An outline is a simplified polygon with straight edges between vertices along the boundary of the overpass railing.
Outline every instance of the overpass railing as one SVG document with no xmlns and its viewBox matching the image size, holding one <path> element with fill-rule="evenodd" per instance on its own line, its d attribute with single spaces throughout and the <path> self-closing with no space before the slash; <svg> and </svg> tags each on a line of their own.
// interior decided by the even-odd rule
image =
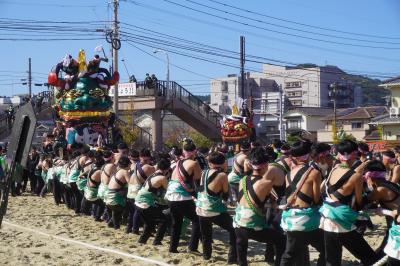
<svg viewBox="0 0 400 266">
<path fill-rule="evenodd" d="M 151 133 L 135 124 L 131 124 L 132 128 L 133 129 L 138 131 L 138 139 L 134 142 L 138 143 L 142 143 L 141 144 L 148 148 L 152 146 L 152 135 Z M 124 126 L 129 126 L 128 122 L 125 121 L 121 119 L 117 119 L 117 123 L 121 124 Z"/>
<path fill-rule="evenodd" d="M 219 113 L 215 111 L 207 104 L 177 83 L 173 81 L 157 81 L 157 84 L 148 85 L 144 82 L 136 82 L 136 97 L 140 96 L 166 97 L 167 99 L 178 98 L 181 102 L 185 104 L 197 113 L 210 122 L 215 126 L 219 128 L 222 117 Z"/>
</svg>

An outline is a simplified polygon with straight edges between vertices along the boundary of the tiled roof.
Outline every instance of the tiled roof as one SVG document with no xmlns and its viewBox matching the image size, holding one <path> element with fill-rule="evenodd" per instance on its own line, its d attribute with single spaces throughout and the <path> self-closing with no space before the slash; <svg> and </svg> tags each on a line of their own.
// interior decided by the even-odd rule
<svg viewBox="0 0 400 266">
<path fill-rule="evenodd" d="M 400 76 L 398 77 L 397 77 L 383 81 L 381 85 L 378 85 L 384 87 L 394 85 L 400 85 Z"/>
<path fill-rule="evenodd" d="M 383 115 L 388 113 L 389 109 L 385 106 L 373 106 L 369 107 L 360 107 L 356 108 L 338 109 L 337 112 L 336 117 L 337 115 L 337 120 L 344 120 L 365 119 L 372 119 L 375 117 Z M 326 121 L 330 121 L 334 119 L 334 114 L 331 113 L 331 114 L 327 116 L 320 120 Z"/>
<path fill-rule="evenodd" d="M 381 137 L 378 130 L 373 130 L 370 134 L 364 137 L 364 140 L 380 140 Z"/>
<path fill-rule="evenodd" d="M 400 124 L 400 117 L 390 117 L 390 115 L 388 114 L 386 115 L 381 116 L 374 118 L 376 119 L 372 119 L 372 122 L 369 124 Z"/>
<path fill-rule="evenodd" d="M 293 113 L 300 113 L 304 115 L 311 116 L 325 116 L 331 114 L 333 111 L 333 109 L 329 108 L 310 107 L 309 107 L 299 107 L 288 110 L 284 115 L 285 116 L 287 116 Z"/>
</svg>

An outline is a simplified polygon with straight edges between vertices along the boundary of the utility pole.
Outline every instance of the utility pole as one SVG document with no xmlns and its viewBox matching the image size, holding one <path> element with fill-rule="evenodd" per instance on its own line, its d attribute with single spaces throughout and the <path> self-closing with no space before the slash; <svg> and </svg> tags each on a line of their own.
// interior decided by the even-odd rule
<svg viewBox="0 0 400 266">
<path fill-rule="evenodd" d="M 280 140 L 284 140 L 283 123 L 283 109 L 282 111 L 283 99 L 282 101 L 283 96 L 282 85 L 280 85 L 279 88 L 279 97 L 278 101 L 279 107 L 279 126 L 280 136 Z"/>
<path fill-rule="evenodd" d="M 29 58 L 28 61 L 29 66 L 28 71 L 28 81 L 29 95 L 29 99 L 31 99 L 32 95 L 32 79 L 31 64 L 31 58 Z"/>
<path fill-rule="evenodd" d="M 118 21 L 118 10 L 119 0 L 113 0 L 114 10 L 113 29 L 113 39 L 119 39 L 119 33 L 118 28 L 119 30 Z M 119 107 L 118 102 L 118 81 L 114 86 L 114 108 L 115 116 L 118 117 L 118 111 Z M 118 50 L 114 47 L 112 48 L 113 60 L 113 72 L 118 71 Z"/>
<path fill-rule="evenodd" d="M 336 102 L 337 86 L 338 86 L 337 82 L 334 82 L 334 83 L 330 85 L 332 98 L 333 98 L 334 118 L 332 125 L 333 143 L 336 144 L 338 140 L 337 137 L 337 117 Z"/>
<path fill-rule="evenodd" d="M 241 87 L 241 97 L 244 101 L 245 95 L 245 76 L 244 72 L 245 56 L 245 38 L 244 36 L 240 36 L 240 67 L 241 83 L 240 81 Z"/>
</svg>

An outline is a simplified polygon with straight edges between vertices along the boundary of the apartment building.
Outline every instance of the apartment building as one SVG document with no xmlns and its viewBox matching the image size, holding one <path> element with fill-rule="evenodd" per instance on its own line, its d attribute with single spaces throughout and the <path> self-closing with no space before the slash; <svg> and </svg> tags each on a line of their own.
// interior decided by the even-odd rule
<svg viewBox="0 0 400 266">
<path fill-rule="evenodd" d="M 287 98 L 292 106 L 297 107 L 332 107 L 333 96 L 340 97 L 341 108 L 346 108 L 358 106 L 362 103 L 362 95 L 361 88 L 344 79 L 345 74 L 342 70 L 335 66 L 321 66 L 307 65 L 299 67 L 289 67 L 264 64 L 263 71 L 265 78 L 275 80 L 278 85 L 282 87 Z M 332 85 L 336 82 L 338 85 L 336 94 L 332 94 Z"/>
<path fill-rule="evenodd" d="M 279 87 L 274 80 L 266 79 L 262 73 L 248 73 L 246 74 L 244 95 L 245 93 L 245 99 L 253 98 L 252 106 L 254 114 L 253 122 L 256 127 L 256 134 L 260 137 L 269 142 L 276 138 L 279 139 L 279 95 Z M 211 79 L 211 88 L 210 107 L 223 115 L 232 113 L 232 108 L 241 94 L 240 76 L 233 74 L 226 77 Z M 285 104 L 284 96 L 282 96 L 282 108 L 284 109 L 286 105 Z"/>
</svg>

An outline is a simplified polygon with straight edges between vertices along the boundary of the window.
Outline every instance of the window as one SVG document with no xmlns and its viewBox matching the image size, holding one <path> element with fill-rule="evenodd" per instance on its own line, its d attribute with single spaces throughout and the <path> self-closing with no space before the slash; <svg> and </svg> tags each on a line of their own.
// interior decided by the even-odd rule
<svg viewBox="0 0 400 266">
<path fill-rule="evenodd" d="M 361 122 L 352 122 L 351 125 L 352 125 L 352 129 L 361 129 L 363 127 L 363 123 Z"/>
<path fill-rule="evenodd" d="M 278 130 L 277 127 L 273 126 L 267 126 L 267 132 L 273 132 Z"/>
<path fill-rule="evenodd" d="M 294 106 L 301 106 L 302 105 L 302 101 L 300 100 L 295 100 L 291 101 L 291 104 Z"/>
<path fill-rule="evenodd" d="M 290 97 L 301 97 L 302 95 L 302 91 L 293 91 L 291 92 L 287 92 L 287 96 Z"/>
<path fill-rule="evenodd" d="M 302 85 L 300 81 L 296 81 L 298 82 L 286 82 L 285 85 L 286 88 L 298 88 L 302 86 L 300 85 Z"/>
<path fill-rule="evenodd" d="M 288 120 L 288 128 L 291 129 L 300 129 L 301 127 L 301 122 L 298 120 Z"/>
</svg>

